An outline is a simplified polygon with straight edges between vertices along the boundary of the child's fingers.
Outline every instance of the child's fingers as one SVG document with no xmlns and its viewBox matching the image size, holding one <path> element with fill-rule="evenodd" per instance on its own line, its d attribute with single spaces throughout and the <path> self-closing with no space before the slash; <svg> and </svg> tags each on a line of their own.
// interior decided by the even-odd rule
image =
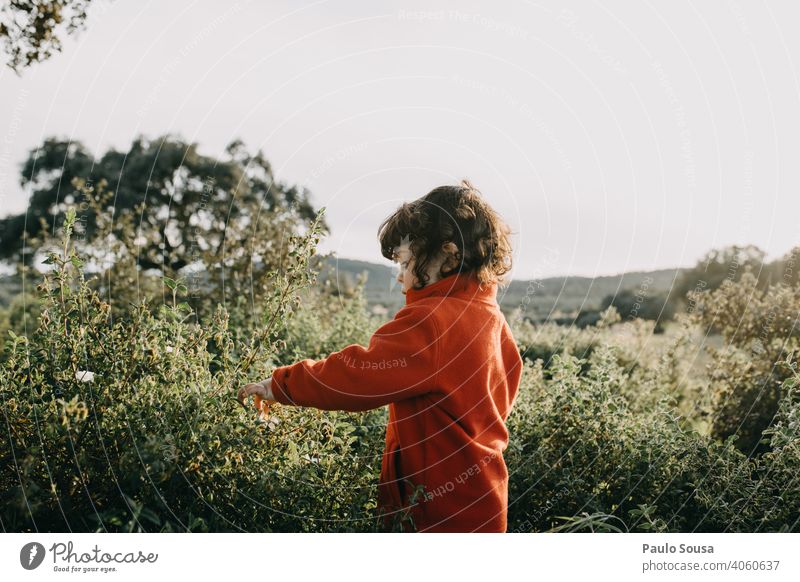
<svg viewBox="0 0 800 582">
<path fill-rule="evenodd" d="M 245 400 L 246 400 L 248 396 L 253 395 L 259 397 L 259 393 L 264 393 L 264 387 L 260 384 L 254 383 L 250 383 L 239 389 L 237 397 L 239 402 L 242 406 L 246 408 Z"/>
<path fill-rule="evenodd" d="M 244 399 L 245 400 L 247 396 L 247 394 L 246 387 L 242 387 L 238 390 L 237 395 L 237 399 L 241 406 L 245 407 Z"/>
<path fill-rule="evenodd" d="M 254 402 L 254 406 L 258 411 L 258 418 L 262 421 L 266 421 L 269 415 L 270 404 L 277 401 L 266 398 L 268 392 L 266 387 L 261 383 L 252 383 L 245 386 L 238 391 L 238 400 L 243 407 L 247 408 L 244 401 L 252 394 Z"/>
<path fill-rule="evenodd" d="M 254 403 L 259 412 L 259 417 L 263 422 L 268 418 L 269 414 L 269 409 L 271 401 L 262 397 L 257 394 L 254 397 Z"/>
</svg>

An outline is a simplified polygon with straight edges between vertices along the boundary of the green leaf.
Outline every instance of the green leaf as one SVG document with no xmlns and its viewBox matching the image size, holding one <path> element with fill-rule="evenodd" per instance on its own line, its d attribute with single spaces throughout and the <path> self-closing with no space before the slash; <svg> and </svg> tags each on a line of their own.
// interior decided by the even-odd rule
<svg viewBox="0 0 800 582">
<path fill-rule="evenodd" d="M 290 461 L 295 462 L 299 462 L 299 455 L 296 444 L 292 441 L 288 441 L 288 453 Z"/>
<path fill-rule="evenodd" d="M 173 279 L 166 276 L 162 278 L 164 283 L 171 289 L 173 290 L 177 287 L 177 282 Z"/>
<path fill-rule="evenodd" d="M 75 268 L 79 268 L 84 265 L 83 264 L 82 260 L 77 256 L 72 256 L 70 260 L 72 264 Z"/>
<path fill-rule="evenodd" d="M 161 519 L 156 513 L 149 509 L 144 506 L 141 511 L 141 516 L 157 526 L 161 526 Z"/>
</svg>

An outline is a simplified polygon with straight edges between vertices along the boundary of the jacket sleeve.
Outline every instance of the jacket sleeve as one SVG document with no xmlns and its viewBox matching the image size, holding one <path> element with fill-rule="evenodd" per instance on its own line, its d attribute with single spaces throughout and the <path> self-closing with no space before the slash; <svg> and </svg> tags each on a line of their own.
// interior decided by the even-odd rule
<svg viewBox="0 0 800 582">
<path fill-rule="evenodd" d="M 368 348 L 354 343 L 320 360 L 305 359 L 294 364 L 276 368 L 271 375 L 274 400 L 282 404 L 311 407 L 326 410 L 361 411 L 368 410 L 437 390 L 440 345 L 438 329 L 430 306 L 416 304 L 403 307 L 392 320 L 383 325 L 372 335 Z"/>
</svg>

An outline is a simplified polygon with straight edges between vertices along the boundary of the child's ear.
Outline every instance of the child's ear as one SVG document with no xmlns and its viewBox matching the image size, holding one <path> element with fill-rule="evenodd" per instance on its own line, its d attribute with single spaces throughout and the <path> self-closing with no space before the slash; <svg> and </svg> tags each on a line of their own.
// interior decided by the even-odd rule
<svg viewBox="0 0 800 582">
<path fill-rule="evenodd" d="M 442 267 L 442 271 L 446 273 L 456 269 L 458 267 L 460 259 L 460 253 L 456 244 L 451 241 L 447 241 L 442 246 L 442 252 L 444 253 L 445 257 Z"/>
</svg>

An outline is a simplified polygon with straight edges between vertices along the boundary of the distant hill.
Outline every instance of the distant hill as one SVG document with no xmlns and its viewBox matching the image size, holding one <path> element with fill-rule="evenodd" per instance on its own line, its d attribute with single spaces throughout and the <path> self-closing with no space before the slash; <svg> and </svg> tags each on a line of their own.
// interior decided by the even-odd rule
<svg viewBox="0 0 800 582">
<path fill-rule="evenodd" d="M 388 266 L 364 261 L 342 258 L 328 257 L 326 262 L 325 269 L 321 275 L 322 280 L 329 278 L 346 287 L 355 283 L 357 277 L 365 271 L 368 276 L 365 287 L 368 294 L 368 300 L 381 298 L 383 293 L 387 294 L 386 299 L 389 299 L 388 295 L 392 289 L 404 299 L 397 286 L 392 287 L 391 283 L 394 279 L 393 269 Z"/>
<path fill-rule="evenodd" d="M 599 308 L 605 296 L 617 294 L 624 290 L 638 291 L 650 297 L 668 293 L 683 269 L 674 268 L 645 272 L 635 272 L 595 277 L 566 276 L 545 278 L 537 281 L 515 280 L 504 290 L 500 289 L 499 302 L 502 310 L 507 313 L 525 305 L 527 293 L 529 298 L 525 310 L 525 315 L 537 321 L 566 316 L 575 315 L 580 311 L 591 311 Z M 392 314 L 404 305 L 405 299 L 397 283 L 393 284 L 394 274 L 392 267 L 364 261 L 329 257 L 321 278 L 329 277 L 344 287 L 352 285 L 360 273 L 367 272 L 365 290 L 369 306 L 382 305 Z"/>
</svg>

